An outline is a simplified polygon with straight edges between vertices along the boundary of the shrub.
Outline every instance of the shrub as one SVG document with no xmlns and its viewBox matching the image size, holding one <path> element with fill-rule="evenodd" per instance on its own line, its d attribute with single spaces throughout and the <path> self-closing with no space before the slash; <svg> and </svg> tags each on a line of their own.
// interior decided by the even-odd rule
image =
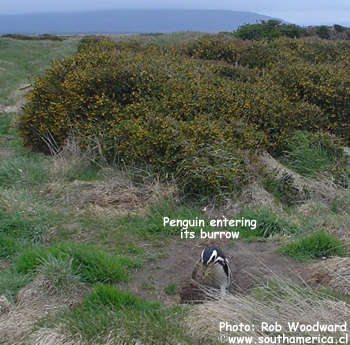
<svg viewBox="0 0 350 345">
<path fill-rule="evenodd" d="M 313 234 L 296 240 L 281 246 L 279 250 L 283 254 L 302 260 L 310 259 L 315 258 L 335 256 L 344 256 L 346 252 L 345 248 L 345 244 L 341 242 L 332 235 L 328 234 L 325 231 L 321 230 Z"/>
<path fill-rule="evenodd" d="M 253 24 L 248 24 L 240 26 L 235 32 L 235 36 L 242 39 L 255 40 L 269 39 L 270 40 L 281 36 L 282 34 L 280 27 L 282 26 L 281 21 L 277 20 L 270 20 L 266 21 L 262 20 L 261 23 Z M 286 32 L 289 32 L 286 27 Z"/>
<path fill-rule="evenodd" d="M 350 51 L 350 46 L 344 43 L 329 44 L 325 43 L 280 39 L 271 42 L 259 41 L 244 41 L 223 35 L 207 36 L 185 44 L 179 49 L 162 49 L 154 45 L 146 45 L 131 41 L 116 43 L 110 39 L 96 37 L 84 38 L 76 54 L 71 57 L 55 63 L 42 77 L 37 78 L 19 121 L 19 129 L 25 144 L 37 150 L 48 151 L 47 142 L 55 142 L 59 148 L 73 134 L 82 148 L 94 149 L 98 156 L 109 162 L 131 163 L 143 167 L 150 164 L 154 171 L 165 176 L 176 176 L 185 193 L 193 196 L 237 193 L 249 181 L 251 153 L 264 149 L 274 154 L 283 153 L 286 136 L 300 129 L 312 132 L 327 131 L 350 140 L 350 126 L 347 120 L 348 98 L 347 75 L 348 64 L 341 57 L 344 51 Z"/>
<path fill-rule="evenodd" d="M 64 39 L 63 37 L 55 35 L 49 34 L 33 35 L 13 34 L 5 34 L 0 37 L 15 39 L 22 40 L 44 40 L 59 41 L 63 41 Z"/>
</svg>

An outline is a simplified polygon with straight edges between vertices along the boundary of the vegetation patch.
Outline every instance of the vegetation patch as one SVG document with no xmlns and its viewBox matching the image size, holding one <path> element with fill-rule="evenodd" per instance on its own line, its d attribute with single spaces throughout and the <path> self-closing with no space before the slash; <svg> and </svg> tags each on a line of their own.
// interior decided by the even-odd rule
<svg viewBox="0 0 350 345">
<path fill-rule="evenodd" d="M 160 201 L 159 203 L 151 204 L 145 215 L 129 215 L 118 218 L 116 225 L 120 226 L 123 231 L 129 233 L 133 233 L 145 236 L 145 237 L 152 236 L 159 236 L 180 235 L 182 227 L 181 225 L 174 226 L 170 226 L 169 222 L 163 223 L 163 217 L 175 220 L 185 220 L 206 219 L 203 213 L 196 208 L 187 207 L 178 205 L 172 202 Z M 192 227 L 191 230 L 196 231 L 196 228 Z M 210 227 L 203 229 L 209 231 Z M 198 232 L 201 229 L 197 228 Z"/>
<path fill-rule="evenodd" d="M 20 40 L 42 40 L 59 41 L 63 41 L 65 37 L 49 34 L 33 35 L 13 34 L 5 34 L 1 36 L 4 38 L 8 38 Z"/>
<path fill-rule="evenodd" d="M 48 260 L 49 256 L 57 259 L 68 260 L 72 259 L 72 265 L 74 274 L 80 275 L 83 280 L 91 283 L 98 282 L 114 282 L 125 281 L 129 276 L 129 270 L 140 267 L 140 261 L 126 257 L 117 256 L 109 254 L 102 250 L 93 246 L 76 243 L 68 242 L 51 246 L 46 248 L 40 247 L 29 248 L 22 251 L 15 261 L 15 267 L 18 272 L 29 272 L 34 270 L 44 262 Z"/>
<path fill-rule="evenodd" d="M 283 161 L 287 164 L 287 166 L 304 176 L 315 176 L 316 173 L 323 171 L 328 168 L 328 169 L 337 161 L 341 160 L 343 155 L 343 151 L 340 140 L 327 134 L 314 134 L 303 131 L 295 131 L 287 142 L 286 151 L 283 157 Z"/>
<path fill-rule="evenodd" d="M 48 163 L 44 156 L 40 155 L 35 155 L 31 153 L 22 153 L 24 154 L 19 154 L 8 156 L 2 159 L 0 163 L 0 186 L 10 186 L 15 184 L 32 185 L 38 185 L 42 183 L 47 179 L 48 175 Z"/>
<path fill-rule="evenodd" d="M 320 231 L 308 236 L 300 238 L 289 243 L 282 245 L 279 250 L 283 254 L 296 258 L 299 260 L 304 260 L 311 259 L 334 256 L 342 256 L 346 255 L 346 245 L 330 234 L 327 234 L 324 230 L 320 230 Z"/>
<path fill-rule="evenodd" d="M 178 288 L 176 284 L 174 283 L 170 283 L 164 287 L 164 290 L 167 295 L 176 295 L 178 291 Z"/>
<path fill-rule="evenodd" d="M 0 258 L 8 258 L 16 254 L 20 247 L 17 242 L 14 238 L 2 233 L 0 233 Z"/>
<path fill-rule="evenodd" d="M 0 209 L 0 235 L 3 235 L 14 240 L 26 241 L 33 244 L 37 243 L 42 242 L 44 234 L 46 233 L 49 228 L 49 224 L 39 218 L 25 216 L 17 212 L 6 212 Z"/>
<path fill-rule="evenodd" d="M 9 115 L 1 114 L 1 110 L 0 113 L 0 135 L 3 136 L 7 135 L 9 134 L 10 124 L 11 124 L 10 117 Z"/>
<path fill-rule="evenodd" d="M 350 46 L 342 42 L 330 45 L 325 42 L 296 40 L 281 38 L 270 42 L 246 41 L 222 35 L 207 35 L 164 52 L 163 48 L 155 44 L 142 44 L 134 40 L 116 42 L 102 37 L 87 37 L 82 40 L 76 54 L 53 64 L 44 76 L 37 78 L 19 121 L 19 128 L 25 144 L 42 151 L 49 151 L 47 144 L 60 148 L 73 133 L 81 148 L 95 150 L 95 156 L 105 162 L 119 162 L 143 167 L 148 166 L 165 177 L 175 176 L 185 195 L 194 198 L 200 196 L 225 196 L 238 193 L 254 174 L 249 168 L 254 159 L 250 153 L 263 148 L 274 154 L 281 154 L 287 147 L 290 162 L 299 160 L 300 153 L 306 159 L 316 159 L 310 170 L 323 167 L 334 142 L 323 135 L 305 136 L 312 143 L 301 153 L 284 139 L 301 128 L 312 133 L 328 131 L 349 141 L 350 131 L 344 110 L 349 108 L 345 77 L 349 65 L 340 58 Z M 322 147 L 319 151 L 313 143 L 317 138 Z M 326 85 L 322 82 L 329 77 L 331 82 Z"/>
<path fill-rule="evenodd" d="M 299 204 L 304 201 L 310 198 L 310 192 L 306 186 L 304 186 L 300 189 L 296 187 L 294 177 L 287 172 L 283 172 L 281 176 L 277 171 L 270 171 L 272 172 L 265 173 L 263 177 L 263 185 L 266 190 L 271 193 L 283 204 L 287 206 L 293 206 Z"/>
<path fill-rule="evenodd" d="M 13 269 L 9 269 L 5 271 L 1 271 L 0 278 L 0 295 L 4 295 L 13 303 L 15 302 L 15 298 L 17 291 L 27 285 L 32 279 L 33 275 L 30 273 L 21 273 Z"/>
<path fill-rule="evenodd" d="M 121 341 L 131 343 L 139 341 L 149 344 L 164 344 L 176 342 L 181 342 L 191 340 L 185 334 L 180 322 L 184 312 L 178 307 L 166 307 L 157 302 L 148 301 L 137 297 L 127 292 L 122 291 L 108 285 L 97 284 L 89 295 L 85 297 L 81 305 L 58 317 L 58 321 L 75 336 L 81 337 L 89 343 L 99 344 L 106 340 L 108 336 L 116 342 Z"/>
<path fill-rule="evenodd" d="M 39 265 L 36 270 L 36 272 L 44 277 L 45 281 L 46 288 L 49 293 L 53 295 L 62 294 L 69 294 L 73 290 L 75 290 L 82 286 L 81 279 L 80 275 L 76 272 L 73 266 L 73 257 L 59 257 L 49 256 L 46 258 L 42 258 Z"/>
<path fill-rule="evenodd" d="M 283 219 L 279 217 L 270 210 L 265 208 L 255 210 L 249 209 L 242 211 L 239 216 L 246 219 L 256 220 L 256 229 L 252 229 L 251 227 L 238 227 L 237 229 L 240 233 L 240 237 L 250 240 L 251 239 L 256 239 L 267 238 L 279 234 L 286 235 L 295 234 L 301 231 L 296 225 L 289 223 Z"/>
</svg>

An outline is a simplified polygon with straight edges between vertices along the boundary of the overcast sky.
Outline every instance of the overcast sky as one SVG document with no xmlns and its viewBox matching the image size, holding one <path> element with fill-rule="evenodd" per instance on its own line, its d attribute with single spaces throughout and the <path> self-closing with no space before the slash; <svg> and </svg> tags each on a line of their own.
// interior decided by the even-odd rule
<svg viewBox="0 0 350 345">
<path fill-rule="evenodd" d="M 281 18 L 287 21 L 301 25 L 326 24 L 332 24 L 336 23 L 350 25 L 350 0 L 242 0 L 130 0 L 126 1 L 116 0 L 40 0 L 0 0 L 0 14 L 12 14 L 23 13 L 46 12 L 88 10 L 105 9 L 132 8 L 160 8 L 213 9 L 224 9 L 240 11 L 250 11 L 275 17 Z"/>
</svg>

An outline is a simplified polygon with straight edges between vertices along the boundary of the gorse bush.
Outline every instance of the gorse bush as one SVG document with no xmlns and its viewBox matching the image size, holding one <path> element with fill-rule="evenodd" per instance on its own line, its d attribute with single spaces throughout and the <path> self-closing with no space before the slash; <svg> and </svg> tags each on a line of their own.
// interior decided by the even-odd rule
<svg viewBox="0 0 350 345">
<path fill-rule="evenodd" d="M 53 64 L 42 77 L 37 78 L 19 121 L 19 128 L 25 144 L 37 150 L 48 151 L 47 144 L 54 142 L 59 148 L 72 133 L 77 139 L 82 148 L 94 148 L 103 159 L 111 162 L 118 161 L 140 165 L 151 165 L 154 171 L 176 177 L 187 195 L 208 195 L 237 192 L 249 181 L 249 165 L 254 151 L 266 149 L 272 153 L 282 153 L 285 148 L 285 137 L 299 128 L 315 133 L 323 129 L 350 140 L 350 125 L 346 119 L 348 106 L 347 65 L 341 57 L 350 46 L 343 43 L 332 43 L 329 53 L 322 43 L 282 39 L 270 42 L 258 41 L 244 41 L 221 35 L 211 35 L 187 43 L 180 47 L 164 48 L 153 44 L 147 45 L 133 41 L 115 42 L 106 38 L 88 37 L 83 39 L 76 54 Z M 297 77 L 290 75 L 295 62 L 297 67 Z"/>
</svg>

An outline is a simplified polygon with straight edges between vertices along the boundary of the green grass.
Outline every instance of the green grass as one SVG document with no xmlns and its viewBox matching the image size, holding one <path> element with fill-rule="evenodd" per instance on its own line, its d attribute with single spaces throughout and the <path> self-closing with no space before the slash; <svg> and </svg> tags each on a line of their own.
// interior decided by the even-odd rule
<svg viewBox="0 0 350 345">
<path fill-rule="evenodd" d="M 287 147 L 283 160 L 287 166 L 300 174 L 304 176 L 315 176 L 316 173 L 331 167 L 336 161 L 340 159 L 342 155 L 342 151 L 339 140 L 325 134 L 314 134 L 304 131 L 296 131 L 291 137 L 288 142 Z"/>
<path fill-rule="evenodd" d="M 289 223 L 280 217 L 279 217 L 270 210 L 265 208 L 261 208 L 259 209 L 247 209 L 241 212 L 240 215 L 237 219 L 241 217 L 252 220 L 256 220 L 256 229 L 252 229 L 248 226 L 244 227 L 240 226 L 236 230 L 240 232 L 240 237 L 248 240 L 266 238 L 278 234 L 295 234 L 301 231 L 296 225 Z"/>
<path fill-rule="evenodd" d="M 78 288 L 81 284 L 81 276 L 75 272 L 73 265 L 73 257 L 56 257 L 50 255 L 46 258 L 41 259 L 40 265 L 37 269 L 37 274 L 43 275 L 47 283 L 46 288 L 50 294 L 63 294 L 68 293 L 73 290 Z"/>
<path fill-rule="evenodd" d="M 75 180 L 86 181 L 92 181 L 100 179 L 99 173 L 100 169 L 97 167 L 92 165 L 88 166 L 85 165 L 87 164 L 81 163 L 83 164 L 74 165 L 66 172 L 65 176 L 65 180 L 69 182 L 71 182 Z"/>
<path fill-rule="evenodd" d="M 31 243 L 38 243 L 42 241 L 44 235 L 50 227 L 47 222 L 39 218 L 29 217 L 17 212 L 7 212 L 0 209 L 0 235 L 3 234 L 13 239 L 22 240 L 27 241 Z"/>
<path fill-rule="evenodd" d="M 4 295 L 13 303 L 15 302 L 15 298 L 17 291 L 27 285 L 32 279 L 32 274 L 30 273 L 24 274 L 12 269 L 8 269 L 8 270 L 0 272 L 0 295 Z"/>
<path fill-rule="evenodd" d="M 109 254 L 101 249 L 91 245 L 69 242 L 54 245 L 50 247 L 38 247 L 28 248 L 22 251 L 15 261 L 15 267 L 18 272 L 26 273 L 34 270 L 50 257 L 61 258 L 72 258 L 72 262 L 74 273 L 81 276 L 83 280 L 90 283 L 101 282 L 118 282 L 128 280 L 130 271 L 141 266 L 141 261 L 127 257 L 117 256 Z"/>
<path fill-rule="evenodd" d="M 303 260 L 313 259 L 325 257 L 336 256 L 344 256 L 346 253 L 346 248 L 345 244 L 338 240 L 337 238 L 330 234 L 327 234 L 323 229 L 317 232 L 308 236 L 306 236 L 285 244 L 280 247 L 279 250 L 282 254 L 290 256 L 302 261 Z"/>
<path fill-rule="evenodd" d="M 137 297 L 128 292 L 124 292 L 113 287 L 105 284 L 97 283 L 93 290 L 83 301 L 82 306 L 88 309 L 97 309 L 103 306 L 107 306 L 111 307 L 115 310 L 121 310 L 124 308 L 131 308 L 137 311 L 147 312 L 160 309 L 160 302 L 151 302 Z"/>
<path fill-rule="evenodd" d="M 22 95 L 14 92 L 21 84 L 31 82 L 34 76 L 42 73 L 52 60 L 60 58 L 71 54 L 75 51 L 77 43 L 77 39 L 69 39 L 62 42 L 56 41 L 27 41 L 15 40 L 7 38 L 0 38 L 0 68 L 1 72 L 0 87 L 0 103 L 7 105 L 13 105 Z"/>
<path fill-rule="evenodd" d="M 158 235 L 163 236 L 176 235 L 180 236 L 181 230 L 181 226 L 176 226 L 172 227 L 168 225 L 163 226 L 163 217 L 167 217 L 171 219 L 179 219 L 183 220 L 188 219 L 206 219 L 205 215 L 198 209 L 182 205 L 177 205 L 176 203 L 163 200 L 155 204 L 151 204 L 144 216 L 140 215 L 128 215 L 124 217 L 121 217 L 116 220 L 116 225 L 119 226 L 122 231 L 133 234 L 138 234 L 146 236 Z M 196 227 L 189 229 L 197 233 L 201 228 Z M 209 227 L 205 228 L 202 230 L 208 231 L 213 230 Z"/>
<path fill-rule="evenodd" d="M 0 163 L 0 186 L 7 186 L 9 187 L 15 184 L 32 185 L 39 185 L 46 181 L 48 177 L 48 160 L 42 155 L 30 153 L 19 153 L 17 154 L 8 156 L 2 159 Z"/>
<path fill-rule="evenodd" d="M 0 113 L 0 136 L 5 136 L 9 134 L 10 125 L 11 123 L 11 119 L 9 115 L 8 114 L 4 114 Z"/>
<path fill-rule="evenodd" d="M 164 290 L 167 295 L 176 295 L 177 293 L 177 285 L 174 283 L 170 283 L 164 287 Z"/>
<path fill-rule="evenodd" d="M 102 284 L 96 284 L 90 294 L 86 296 L 81 305 L 60 315 L 53 320 L 46 321 L 46 325 L 53 326 L 58 322 L 67 330 L 73 334 L 77 339 L 81 338 L 88 344 L 104 344 L 108 335 L 117 343 L 121 341 L 128 344 L 133 344 L 136 340 L 148 345 L 171 344 L 199 344 L 194 340 L 190 339 L 185 334 L 184 330 L 181 325 L 181 320 L 184 314 L 184 309 L 177 307 L 168 307 L 164 306 L 158 302 L 148 301 L 137 297 L 127 292 L 122 291 L 111 286 Z"/>
<path fill-rule="evenodd" d="M 4 258 L 8 259 L 9 258 L 17 253 L 20 247 L 16 240 L 13 238 L 5 234 L 1 233 L 0 234 L 0 258 Z"/>
</svg>

